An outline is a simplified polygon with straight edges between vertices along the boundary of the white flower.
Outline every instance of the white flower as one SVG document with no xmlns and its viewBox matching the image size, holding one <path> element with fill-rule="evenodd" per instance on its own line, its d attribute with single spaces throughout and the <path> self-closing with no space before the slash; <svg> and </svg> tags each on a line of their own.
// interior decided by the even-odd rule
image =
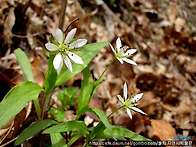
<svg viewBox="0 0 196 147">
<path fill-rule="evenodd" d="M 67 34 L 66 38 L 64 37 L 63 32 L 59 29 L 56 30 L 56 38 L 58 42 L 58 45 L 51 43 L 46 43 L 45 46 L 49 51 L 53 51 L 57 52 L 57 53 L 53 61 L 53 65 L 55 69 L 56 69 L 58 74 L 59 74 L 63 65 L 63 61 L 65 65 L 66 65 L 70 72 L 72 72 L 72 67 L 70 59 L 75 63 L 79 64 L 83 64 L 84 63 L 80 57 L 74 53 L 71 51 L 73 51 L 77 48 L 79 48 L 83 46 L 87 43 L 87 40 L 85 39 L 78 39 L 74 41 L 73 40 L 75 34 L 77 29 L 75 28 L 74 28 Z"/>
<path fill-rule="evenodd" d="M 124 61 L 130 64 L 137 65 L 135 62 L 127 58 L 129 57 L 138 50 L 134 49 L 132 49 L 126 50 L 130 47 L 126 46 L 122 46 L 122 44 L 120 38 L 117 38 L 116 42 L 116 46 L 115 50 L 111 44 L 109 44 L 111 48 L 114 53 L 116 58 L 118 59 L 121 64 L 123 64 L 123 60 Z"/>
<path fill-rule="evenodd" d="M 141 113 L 145 115 L 147 114 L 138 108 L 133 106 L 137 106 L 139 104 L 135 102 L 139 101 L 138 100 L 142 98 L 143 94 L 143 93 L 138 94 L 133 97 L 127 98 L 127 85 L 128 84 L 124 83 L 123 94 L 123 98 L 119 95 L 117 95 L 118 99 L 122 102 L 123 106 L 123 107 L 127 109 L 127 112 L 130 118 L 132 119 L 132 116 L 131 111 L 136 111 Z"/>
</svg>

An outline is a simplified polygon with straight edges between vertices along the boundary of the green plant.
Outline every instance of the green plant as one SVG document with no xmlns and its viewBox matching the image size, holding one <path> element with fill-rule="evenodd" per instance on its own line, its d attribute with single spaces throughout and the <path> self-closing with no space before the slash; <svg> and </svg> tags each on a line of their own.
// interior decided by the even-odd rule
<svg viewBox="0 0 196 147">
<path fill-rule="evenodd" d="M 83 39 L 76 40 L 72 37 L 75 35 L 76 29 L 74 29 L 68 33 L 67 37 L 64 36 L 62 32 L 58 28 L 56 35 L 57 42 L 51 36 L 51 43 L 46 43 L 46 48 L 50 51 L 49 56 L 49 63 L 44 82 L 44 87 L 38 86 L 34 81 L 31 66 L 27 57 L 21 49 L 16 49 L 15 53 L 24 75 L 26 81 L 16 86 L 9 91 L 0 104 L 0 113 L 2 114 L 0 117 L 0 128 L 5 124 L 13 117 L 23 109 L 27 102 L 33 100 L 36 109 L 38 121 L 26 128 L 20 135 L 14 145 L 19 145 L 27 139 L 37 133 L 41 131 L 45 134 L 50 134 L 51 142 L 53 146 L 71 146 L 76 141 L 83 136 L 86 138 L 85 141 L 84 146 L 88 146 L 91 141 L 102 139 L 111 138 L 115 140 L 125 140 L 126 137 L 136 141 L 152 141 L 127 129 L 122 127 L 112 125 L 108 120 L 108 118 L 121 108 L 126 108 L 131 119 L 130 109 L 145 114 L 144 112 L 135 107 L 137 105 L 136 101 L 142 97 L 142 94 L 139 94 L 134 97 L 127 98 L 127 88 L 125 85 L 123 90 L 124 94 L 123 97 L 118 96 L 119 100 L 124 104 L 108 116 L 105 115 L 103 111 L 95 108 L 90 108 L 88 105 L 96 90 L 99 85 L 104 78 L 103 76 L 105 72 L 116 59 L 122 64 L 125 62 L 136 65 L 137 64 L 133 61 L 127 58 L 137 51 L 134 49 L 127 50 L 127 46 L 123 47 L 120 38 L 117 39 L 115 48 L 110 44 L 109 44 L 115 55 L 114 58 L 101 75 L 98 80 L 92 80 L 89 64 L 91 60 L 95 57 L 100 50 L 108 44 L 108 42 L 99 42 L 85 45 L 87 41 Z M 77 87 L 68 88 L 64 88 L 62 93 L 61 91 L 56 95 L 62 104 L 62 108 L 51 108 L 48 110 L 51 97 L 51 94 L 55 88 L 66 82 L 79 72 L 83 72 L 83 79 L 79 93 L 78 104 L 76 119 L 72 121 L 61 122 L 65 116 L 64 111 L 66 111 L 68 107 L 74 105 L 76 100 L 78 89 Z M 84 122 L 78 119 L 86 112 L 94 113 L 100 120 L 97 126 L 89 128 L 87 126 Z M 38 99 L 39 92 L 43 92 L 44 96 L 43 105 L 40 106 Z M 44 115 L 46 111 L 50 111 L 55 120 L 45 118 Z"/>
</svg>

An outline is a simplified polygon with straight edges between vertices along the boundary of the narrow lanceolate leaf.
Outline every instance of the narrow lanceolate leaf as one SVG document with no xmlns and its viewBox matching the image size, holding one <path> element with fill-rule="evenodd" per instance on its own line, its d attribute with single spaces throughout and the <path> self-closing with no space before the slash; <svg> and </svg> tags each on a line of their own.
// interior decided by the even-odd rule
<svg viewBox="0 0 196 147">
<path fill-rule="evenodd" d="M 40 131 L 46 128 L 47 127 L 52 126 L 50 125 L 56 124 L 56 122 L 52 120 L 48 120 L 50 119 L 47 120 L 39 121 L 35 123 L 34 123 L 24 130 L 17 139 L 15 143 L 15 145 L 19 145 L 20 144 L 30 137 L 34 135 Z"/>
<path fill-rule="evenodd" d="M 80 130 L 81 132 L 81 133 L 85 134 L 89 134 L 88 129 L 86 125 L 83 121 L 68 121 L 60 124 L 54 125 L 56 126 L 51 127 L 43 132 L 44 133 L 48 134 L 49 132 L 49 134 L 53 133 L 66 132 Z"/>
<path fill-rule="evenodd" d="M 60 133 L 51 133 L 50 136 L 52 144 L 52 147 L 67 147 L 67 146 L 64 139 Z"/>
<path fill-rule="evenodd" d="M 32 70 L 31 65 L 27 57 L 23 51 L 19 48 L 14 51 L 14 52 L 18 62 L 20 66 L 26 81 L 30 81 L 34 82 L 34 80 Z"/>
<path fill-rule="evenodd" d="M 79 93 L 78 108 L 77 115 L 79 115 L 80 114 L 82 109 L 87 106 L 88 106 L 90 100 L 90 96 L 92 89 L 91 79 L 91 75 L 89 67 L 86 67 L 83 71 L 83 80 L 81 84 L 80 95 Z"/>
<path fill-rule="evenodd" d="M 111 126 L 111 130 L 114 136 L 119 139 L 122 138 L 124 141 L 124 138 L 128 138 L 134 141 L 153 141 L 140 135 L 126 128 L 119 126 Z M 111 134 L 110 133 L 106 128 L 103 132 L 96 136 L 93 140 L 97 140 L 104 139 L 112 138 Z"/>
<path fill-rule="evenodd" d="M 55 55 L 53 54 L 54 55 L 50 55 L 49 60 L 49 64 L 48 69 L 46 73 L 46 76 L 44 82 L 45 92 L 46 96 L 48 94 L 53 90 L 55 82 L 56 82 L 57 74 L 56 70 L 54 69 L 53 62 Z"/>
<path fill-rule="evenodd" d="M 98 86 L 102 80 L 104 78 L 101 78 L 93 83 L 91 83 L 91 75 L 89 67 L 86 67 L 83 71 L 83 78 L 84 78 L 82 82 L 82 85 L 80 91 L 78 105 L 77 118 L 79 118 L 81 114 L 85 112 L 85 110 L 89 109 L 88 108 L 88 105 L 96 90 Z"/>
<path fill-rule="evenodd" d="M 28 101 L 34 100 L 37 99 L 38 95 L 39 95 L 40 91 L 43 91 L 42 87 L 41 87 L 34 83 L 29 81 L 26 81 L 12 88 L 6 95 L 0 104 L 0 128 L 14 116 L 22 110 Z"/>
<path fill-rule="evenodd" d="M 84 63 L 85 64 L 73 64 L 72 69 L 73 67 L 73 71 L 71 74 L 70 71 L 64 66 L 63 66 L 55 84 L 55 87 L 57 87 L 64 83 L 74 76 L 78 73 L 82 71 L 83 69 L 87 67 L 87 66 L 90 62 L 97 54 L 100 50 L 108 44 L 108 42 L 100 42 L 96 43 L 88 44 L 80 48 L 80 51 L 76 52 L 73 53 L 77 54 L 80 58 L 81 57 Z"/>
<path fill-rule="evenodd" d="M 117 140 L 116 139 L 112 132 L 110 123 L 109 122 L 103 111 L 95 108 L 91 108 L 91 111 L 89 112 L 93 113 L 98 116 L 98 118 L 102 121 L 99 123 L 103 123 L 110 134 L 113 138 L 113 139 Z"/>
<path fill-rule="evenodd" d="M 23 73 L 25 80 L 28 81 L 34 82 L 34 80 L 32 70 L 31 65 L 28 59 L 28 58 L 24 52 L 19 48 L 14 51 L 15 55 Z M 39 118 L 40 118 L 41 112 L 40 106 L 39 104 L 39 100 L 37 99 L 34 100 L 34 104 L 38 117 Z"/>
</svg>

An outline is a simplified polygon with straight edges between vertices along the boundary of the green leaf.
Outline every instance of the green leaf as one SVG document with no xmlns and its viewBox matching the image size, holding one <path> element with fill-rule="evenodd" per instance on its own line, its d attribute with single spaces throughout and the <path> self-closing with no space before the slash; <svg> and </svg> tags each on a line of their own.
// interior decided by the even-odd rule
<svg viewBox="0 0 196 147">
<path fill-rule="evenodd" d="M 66 132 L 80 130 L 81 132 L 81 133 L 85 134 L 89 134 L 88 129 L 86 125 L 83 121 L 68 121 L 60 124 L 54 125 L 56 126 L 51 127 L 43 132 L 44 133 L 49 134 L 47 133 L 51 133 Z"/>
<path fill-rule="evenodd" d="M 71 138 L 67 144 L 69 146 L 70 146 L 81 137 L 84 135 L 83 133 L 79 132 L 75 132 L 71 134 L 73 134 L 71 137 Z"/>
<path fill-rule="evenodd" d="M 93 113 L 98 116 L 98 117 L 102 122 L 105 126 L 107 130 L 108 130 L 110 134 L 113 138 L 113 139 L 117 140 L 116 139 L 113 134 L 111 128 L 111 126 L 108 120 L 103 111 L 95 108 L 91 108 L 91 112 L 90 110 L 88 111 Z"/>
<path fill-rule="evenodd" d="M 75 52 L 77 55 L 81 57 L 84 63 L 85 64 L 72 64 L 73 71 L 71 74 L 70 72 L 64 65 L 59 75 L 56 82 L 55 87 L 57 87 L 64 83 L 74 76 L 78 73 L 82 71 L 83 69 L 87 67 L 87 66 L 90 62 L 97 54 L 100 50 L 108 44 L 108 42 L 100 42 L 96 43 L 88 44 L 80 48 L 81 51 Z"/>
<path fill-rule="evenodd" d="M 28 58 L 24 52 L 19 48 L 14 51 L 14 52 L 20 66 L 26 81 L 29 81 L 34 82 L 34 80 L 32 70 L 31 65 L 28 59 Z M 34 104 L 38 117 L 39 119 L 41 115 L 41 111 L 39 101 L 40 100 L 36 99 L 34 100 Z"/>
<path fill-rule="evenodd" d="M 6 95 L 0 104 L 0 128 L 14 116 L 22 110 L 28 101 L 34 100 L 37 99 L 38 95 L 39 95 L 40 91 L 43 91 L 42 87 L 41 87 L 34 83 L 29 81 L 26 81 L 12 88 Z"/>
<path fill-rule="evenodd" d="M 113 126 L 115 125 L 111 126 L 111 130 L 114 136 L 119 139 L 121 138 L 121 140 L 124 140 L 125 137 L 130 139 L 134 141 L 153 141 L 151 140 L 146 138 L 126 128 L 119 126 Z M 96 136 L 93 140 L 98 140 L 103 139 L 112 138 L 112 137 L 110 133 L 106 128 L 103 132 Z"/>
<path fill-rule="evenodd" d="M 56 108 L 51 107 L 50 112 L 54 117 L 55 120 L 59 122 L 62 122 L 63 120 L 66 116 L 64 112 L 64 111 L 59 108 L 55 109 Z"/>
<path fill-rule="evenodd" d="M 27 81 L 35 82 L 34 81 L 32 70 L 31 65 L 27 57 L 23 51 L 19 48 L 14 51 L 14 52 L 18 62 L 23 72 L 23 74 L 25 78 L 26 82 Z"/>
<path fill-rule="evenodd" d="M 51 133 L 50 136 L 52 144 L 53 147 L 67 147 L 67 146 L 64 139 L 60 133 Z"/>
<path fill-rule="evenodd" d="M 63 88 L 63 92 L 58 92 L 57 96 L 58 98 L 61 102 L 64 108 L 66 108 L 66 106 L 71 106 L 75 104 L 77 95 L 77 92 L 79 88 L 77 87 L 65 87 L 67 88 Z"/>
<path fill-rule="evenodd" d="M 93 127 L 93 128 L 90 135 L 90 140 L 94 140 L 93 139 L 97 137 L 95 136 L 99 136 L 100 132 L 102 135 L 102 133 L 106 128 L 104 124 L 102 123 L 104 122 L 99 122 L 99 124 L 97 126 Z"/>
<path fill-rule="evenodd" d="M 92 84 L 91 81 L 91 75 L 89 67 L 88 67 L 83 70 L 83 78 L 84 78 L 82 82 L 82 85 L 80 91 L 78 104 L 77 119 L 83 112 L 84 114 L 85 110 L 88 110 L 88 105 L 94 94 L 95 93 L 98 86 L 101 82 L 103 79 L 103 77 L 99 79 Z"/>
<path fill-rule="evenodd" d="M 57 73 L 55 69 L 54 68 L 53 64 L 53 60 L 55 56 L 56 55 L 50 55 L 49 60 L 49 64 L 48 69 L 46 73 L 46 76 L 44 81 L 45 93 L 47 96 L 54 88 L 54 87 L 57 77 Z"/>
<path fill-rule="evenodd" d="M 39 121 L 35 123 L 34 123 L 27 128 L 22 132 L 18 138 L 15 143 L 15 145 L 19 145 L 20 144 L 30 137 L 34 135 L 40 131 L 46 128 L 47 127 L 52 126 L 50 125 L 56 124 L 56 122 L 52 120 L 48 120 L 50 119 L 47 120 Z"/>
<path fill-rule="evenodd" d="M 81 84 L 81 86 L 78 102 L 78 108 L 77 115 L 78 117 L 81 113 L 82 109 L 86 107 L 86 105 L 87 107 L 90 101 L 90 95 L 92 90 L 91 79 L 91 75 L 89 67 L 90 66 L 86 67 L 83 71 L 83 80 Z"/>
</svg>

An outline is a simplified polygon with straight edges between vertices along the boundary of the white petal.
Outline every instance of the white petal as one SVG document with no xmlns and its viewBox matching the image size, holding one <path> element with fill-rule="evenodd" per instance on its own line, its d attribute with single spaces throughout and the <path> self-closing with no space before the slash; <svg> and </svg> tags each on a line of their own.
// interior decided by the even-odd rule
<svg viewBox="0 0 196 147">
<path fill-rule="evenodd" d="M 127 85 L 125 81 L 123 89 L 123 94 L 126 102 L 127 98 Z"/>
<path fill-rule="evenodd" d="M 127 112 L 130 118 L 131 119 L 132 119 L 132 115 L 129 109 L 127 109 Z"/>
<path fill-rule="evenodd" d="M 57 74 L 59 74 L 62 68 L 63 64 L 63 62 L 61 62 L 60 65 L 56 70 L 57 70 Z"/>
<path fill-rule="evenodd" d="M 71 52 L 69 52 L 68 55 L 70 59 L 74 62 L 78 64 L 84 64 L 84 61 L 83 63 L 82 58 L 75 54 Z"/>
<path fill-rule="evenodd" d="M 59 52 L 55 57 L 53 61 L 53 65 L 55 69 L 58 69 L 62 63 L 60 62 L 63 62 L 62 56 Z"/>
<path fill-rule="evenodd" d="M 59 29 L 57 29 L 56 32 L 56 38 L 59 44 L 61 44 L 63 40 L 63 32 Z"/>
<path fill-rule="evenodd" d="M 140 93 L 136 95 L 135 95 L 133 99 L 130 100 L 133 102 L 135 102 L 142 98 L 143 94 L 144 93 Z"/>
<path fill-rule="evenodd" d="M 71 30 L 67 35 L 64 42 L 66 44 L 70 42 L 73 38 L 75 35 L 77 29 L 75 28 Z"/>
<path fill-rule="evenodd" d="M 120 38 L 118 37 L 116 41 L 116 44 L 117 52 L 119 52 L 122 45 Z"/>
<path fill-rule="evenodd" d="M 64 62 L 67 67 L 68 68 L 71 73 L 72 71 L 72 67 L 71 63 L 69 59 L 65 54 L 64 56 Z"/>
<path fill-rule="evenodd" d="M 134 49 L 131 49 L 127 50 L 125 54 L 122 56 L 128 56 L 133 54 L 138 50 Z"/>
<path fill-rule="evenodd" d="M 123 103 L 124 102 L 123 98 L 119 95 L 117 95 L 118 99 Z"/>
<path fill-rule="evenodd" d="M 137 112 L 139 112 L 145 115 L 147 114 L 138 108 L 134 107 L 130 107 L 131 109 Z"/>
<path fill-rule="evenodd" d="M 45 46 L 49 51 L 56 51 L 58 48 L 59 47 L 54 44 L 50 43 L 46 43 Z"/>
<path fill-rule="evenodd" d="M 74 48 L 79 48 L 83 46 L 87 43 L 87 40 L 85 39 L 79 39 L 75 41 L 69 45 L 69 48 L 73 49 Z"/>
<path fill-rule="evenodd" d="M 132 60 L 125 58 L 121 58 L 122 60 L 130 64 L 137 65 L 137 63 L 136 63 Z"/>
<path fill-rule="evenodd" d="M 109 44 L 111 48 L 114 53 L 115 55 L 116 53 L 116 52 L 112 45 L 109 43 Z"/>
<path fill-rule="evenodd" d="M 122 59 L 117 57 L 117 58 L 121 64 L 123 64 L 123 60 Z"/>
</svg>

